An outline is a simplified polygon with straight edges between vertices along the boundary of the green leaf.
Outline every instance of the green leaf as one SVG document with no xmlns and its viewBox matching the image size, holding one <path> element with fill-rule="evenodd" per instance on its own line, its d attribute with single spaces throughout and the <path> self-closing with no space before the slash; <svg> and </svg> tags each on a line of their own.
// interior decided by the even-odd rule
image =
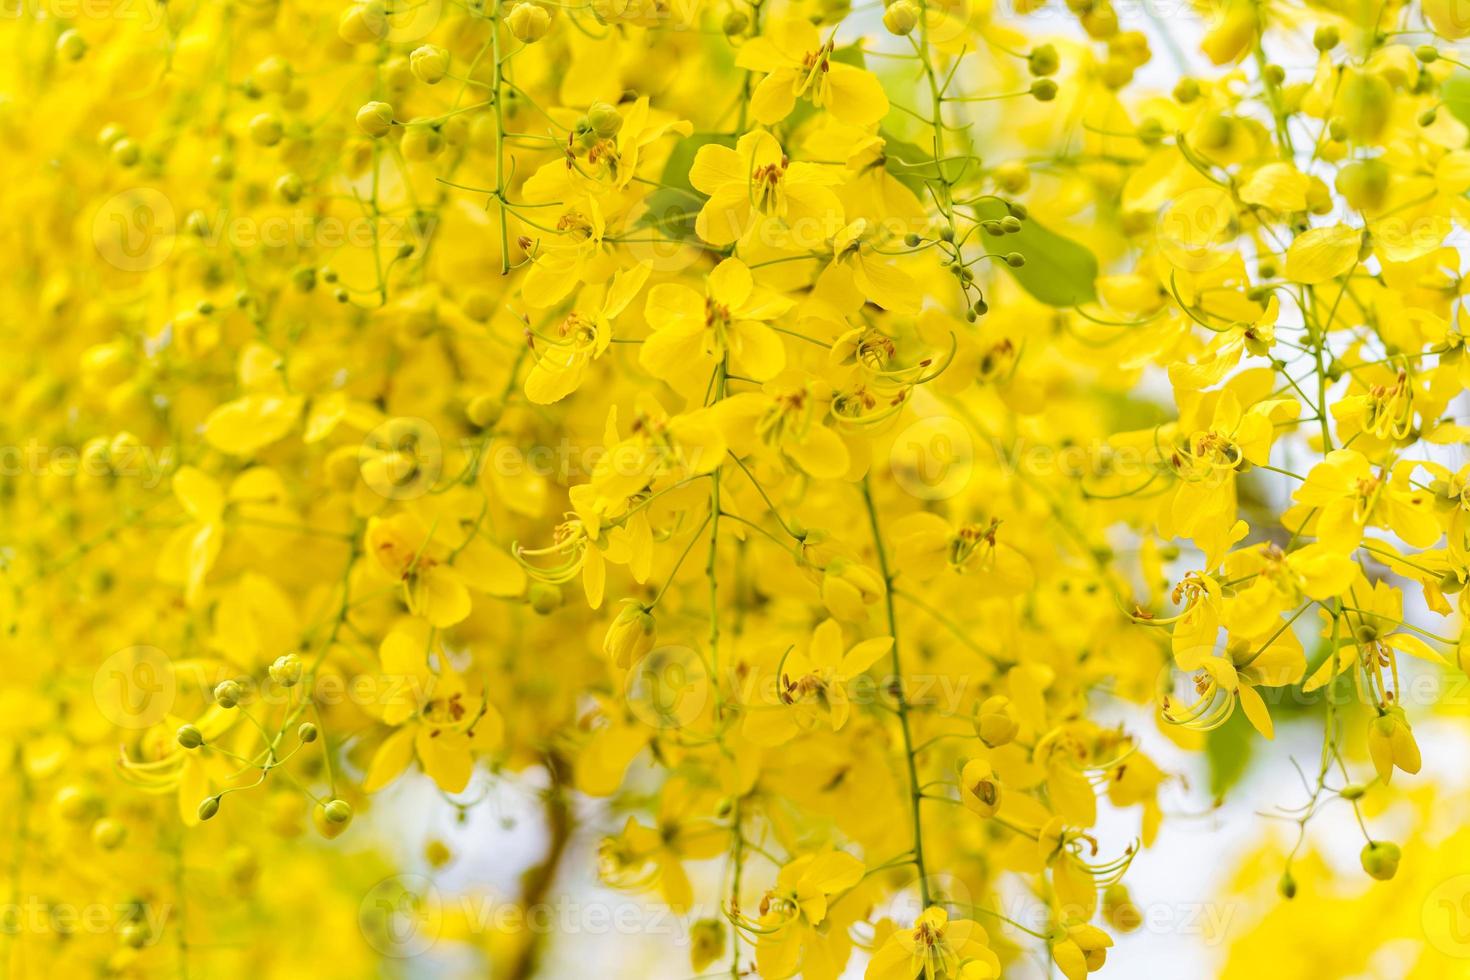
<svg viewBox="0 0 1470 980">
<path fill-rule="evenodd" d="M 1470 73 L 1458 72 L 1446 78 L 1442 85 L 1441 98 L 1444 106 L 1452 116 L 1464 124 L 1470 127 Z"/>
<path fill-rule="evenodd" d="M 1209 767 L 1211 793 L 1217 799 L 1223 796 L 1238 782 L 1247 769 L 1253 753 L 1255 733 L 1243 711 L 1236 710 L 1226 723 L 1208 734 L 1206 740 L 1206 755 Z"/>
<path fill-rule="evenodd" d="M 888 133 L 880 131 L 880 136 L 884 139 L 885 169 L 922 200 L 926 200 L 924 173 L 934 176 L 932 153 L 914 144 L 895 137 Z M 928 163 L 928 169 L 923 168 Z"/>
<path fill-rule="evenodd" d="M 671 151 L 660 178 L 661 186 L 648 196 L 645 202 L 647 210 L 636 223 L 639 227 L 658 226 L 672 236 L 688 238 L 694 235 L 694 221 L 704 199 L 690 184 L 689 176 L 696 154 L 703 145 L 716 144 L 733 147 L 736 141 L 733 137 L 721 134 L 696 133 L 679 140 Z"/>
<path fill-rule="evenodd" d="M 689 174 L 699 149 L 706 145 L 715 144 L 733 148 L 736 142 L 734 137 L 724 134 L 694 133 L 679 140 L 671 151 L 659 181 L 666 186 L 686 190 L 694 190 L 689 180 Z"/>
<path fill-rule="evenodd" d="M 1087 248 L 1073 240 L 1052 232 L 1029 216 L 1017 233 L 994 237 L 981 232 L 981 241 L 989 251 L 1002 254 L 1018 251 L 1026 260 L 1021 268 L 1007 267 L 1020 285 L 1037 300 L 1055 307 L 1068 308 L 1097 299 L 1095 285 L 1098 274 L 1098 260 Z M 985 199 L 973 209 L 981 220 L 999 220 L 1009 214 L 1005 204 L 996 199 Z"/>
</svg>

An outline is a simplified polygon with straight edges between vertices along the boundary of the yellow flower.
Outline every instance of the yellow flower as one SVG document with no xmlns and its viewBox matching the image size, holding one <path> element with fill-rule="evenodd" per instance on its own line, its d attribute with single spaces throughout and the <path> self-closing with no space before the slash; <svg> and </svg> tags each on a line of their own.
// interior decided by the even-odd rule
<svg viewBox="0 0 1470 980">
<path fill-rule="evenodd" d="M 1088 974 L 1101 970 L 1106 961 L 1106 950 L 1113 946 L 1113 939 L 1102 930 L 1087 923 L 1075 923 L 1066 927 L 1063 936 L 1051 945 L 1051 952 L 1058 968 L 1069 980 L 1085 980 Z"/>
<path fill-rule="evenodd" d="M 760 976 L 779 980 L 799 974 L 810 980 L 836 980 L 849 956 L 850 946 L 845 930 L 823 927 L 834 899 L 858 884 L 863 876 L 863 863 L 840 850 L 801 856 L 781 867 L 774 887 L 765 893 L 760 902 L 756 948 L 756 963 Z"/>
<path fill-rule="evenodd" d="M 604 354 L 613 338 L 612 321 L 631 303 L 648 278 L 649 267 L 640 266 L 614 275 L 604 294 L 601 287 L 588 287 L 579 293 L 573 310 L 551 330 L 533 332 L 528 339 L 536 360 L 526 377 L 525 386 L 526 398 L 538 404 L 551 404 L 576 391 L 582 384 L 589 364 Z"/>
<path fill-rule="evenodd" d="M 719 247 L 740 241 L 756 241 L 768 245 L 796 244 L 799 248 L 826 241 L 842 226 L 842 207 L 832 188 L 843 182 L 841 170 L 813 163 L 790 161 L 773 135 L 757 129 L 740 137 L 734 149 L 714 143 L 701 146 L 688 175 L 692 187 L 709 196 L 696 218 L 695 231 L 701 239 Z"/>
<path fill-rule="evenodd" d="M 823 42 L 815 26 L 805 19 L 783 18 L 771 22 L 761 36 L 748 40 L 741 48 L 736 60 L 739 67 L 766 74 L 752 94 L 751 106 L 755 119 L 765 125 L 775 124 L 790 114 L 798 97 L 808 100 L 819 109 L 825 109 L 844 124 L 868 126 L 882 119 L 888 112 L 889 102 L 878 79 L 870 73 L 834 58 L 834 43 L 830 40 Z"/>
<path fill-rule="evenodd" d="M 741 734 L 760 745 L 780 745 L 799 733 L 824 725 L 838 731 L 846 724 L 850 710 L 850 701 L 846 685 L 869 668 L 892 647 L 892 637 L 877 637 L 862 641 L 844 651 L 841 627 L 835 619 L 826 619 L 814 630 L 804 651 L 790 649 L 781 651 L 767 678 L 762 678 L 753 700 L 748 700 Z M 775 688 L 767 690 L 767 680 Z"/>
<path fill-rule="evenodd" d="M 987 980 L 1001 976 L 999 959 L 988 945 L 988 936 L 983 928 L 973 921 L 962 919 L 950 921 L 948 914 L 941 906 L 930 906 L 920 916 L 911 930 L 895 930 L 873 956 L 865 973 L 865 980 Z"/>
<path fill-rule="evenodd" d="M 383 690 L 382 721 L 395 728 L 376 749 L 362 786 L 366 792 L 374 792 L 395 780 L 416 756 L 425 773 L 447 794 L 464 791 L 472 775 L 475 757 L 500 747 L 505 730 L 500 714 L 482 692 L 473 693 L 461 675 L 442 665 L 438 671 L 429 669 L 430 636 L 424 627 L 407 628 L 391 631 L 380 646 Z M 444 653 L 436 653 L 442 664 Z"/>
<path fill-rule="evenodd" d="M 433 529 L 425 528 L 419 519 L 409 512 L 401 512 L 391 517 L 370 519 L 365 533 L 364 548 L 375 561 L 377 568 L 391 580 L 401 582 L 405 601 L 410 611 L 439 629 L 451 626 L 465 619 L 470 613 L 472 605 L 468 589 L 461 574 L 448 563 L 450 556 L 447 547 L 434 541 Z"/>
<path fill-rule="evenodd" d="M 675 913 L 682 914 L 688 910 L 693 900 L 693 889 L 682 861 L 709 859 L 721 853 L 729 838 L 725 828 L 700 815 L 701 794 L 682 780 L 670 780 L 662 791 L 656 827 L 647 826 L 630 816 L 620 835 L 604 840 L 598 853 L 602 879 L 615 887 L 640 891 L 654 886 Z"/>
<path fill-rule="evenodd" d="M 775 376 L 785 366 L 786 354 L 780 337 L 766 323 L 789 312 L 793 302 L 755 286 L 749 268 L 737 258 L 722 261 L 707 277 L 704 296 L 678 283 L 662 283 L 649 291 L 646 313 L 652 332 L 640 349 L 639 362 L 657 378 L 674 383 L 691 377 L 701 382 L 722 362 L 730 373 L 763 381 Z"/>
</svg>

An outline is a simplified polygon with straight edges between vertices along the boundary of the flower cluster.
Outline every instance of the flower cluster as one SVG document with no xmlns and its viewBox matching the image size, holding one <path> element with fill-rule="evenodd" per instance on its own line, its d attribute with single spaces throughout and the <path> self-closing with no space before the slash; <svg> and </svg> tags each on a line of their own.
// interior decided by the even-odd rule
<svg viewBox="0 0 1470 980">
<path fill-rule="evenodd" d="M 1203 2 L 1178 31 L 1103 0 L 1004 9 L 967 0 L 725 0 L 106 3 L 63 10 L 24 1 L 5 32 L 0 127 L 13 219 L 0 228 L 7 346 L 0 465 L 1 802 L 12 850 L 0 959 L 11 976 L 362 976 L 424 948 L 370 928 L 379 907 L 428 915 L 421 894 L 373 888 L 383 875 L 419 867 L 430 882 L 457 850 L 435 836 L 414 859 L 386 857 L 405 799 L 468 823 L 511 791 L 531 794 L 547 848 L 526 856 L 516 907 L 539 907 L 558 881 L 620 890 L 687 922 L 689 971 L 817 980 L 987 980 L 1036 957 L 1071 980 L 1085 980 L 1142 921 L 1127 880 L 1165 827 L 1167 793 L 1188 794 L 1176 748 L 1209 764 L 1218 796 L 1286 724 L 1320 741 L 1291 808 L 1295 846 L 1269 851 L 1282 901 L 1294 899 L 1318 815 L 1335 804 L 1355 814 L 1364 873 L 1383 882 L 1427 852 L 1374 823 L 1435 751 L 1422 724 L 1470 658 L 1460 636 L 1470 564 L 1465 233 L 1470 230 L 1470 71 L 1456 52 L 1470 25 L 1450 2 L 1303 11 L 1279 3 Z M 530 977 L 569 935 L 469 921 L 433 909 L 434 926 L 499 976 Z M 90 903 L 110 912 L 85 929 L 56 910 Z M 1177 72 L 1151 63 L 1157 46 L 1188 47 Z"/>
</svg>

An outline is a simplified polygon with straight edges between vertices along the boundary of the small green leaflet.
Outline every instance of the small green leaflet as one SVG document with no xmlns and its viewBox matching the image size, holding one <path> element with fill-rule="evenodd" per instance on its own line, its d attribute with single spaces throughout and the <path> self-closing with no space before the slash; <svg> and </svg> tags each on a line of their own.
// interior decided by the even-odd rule
<svg viewBox="0 0 1470 980">
<path fill-rule="evenodd" d="M 695 217 L 704 199 L 690 184 L 689 175 L 696 155 L 701 147 L 711 143 L 731 147 L 735 146 L 735 139 L 727 135 L 696 133 L 679 140 L 671 151 L 660 179 L 661 186 L 646 199 L 647 212 L 637 221 L 640 226 L 658 226 L 675 235 L 692 238 Z"/>
<path fill-rule="evenodd" d="M 1470 127 L 1470 73 L 1459 72 L 1450 76 L 1443 82 L 1441 92 L 1442 103 L 1452 116 L 1466 125 Z"/>
<path fill-rule="evenodd" d="M 1026 260 L 1023 267 L 1007 269 L 1028 293 L 1041 302 L 1060 308 L 1068 308 L 1096 300 L 1095 282 L 1098 275 L 1098 260 L 1088 249 L 1075 241 L 1056 234 L 1029 217 L 1023 221 L 1020 232 L 997 237 L 982 235 L 985 247 L 998 253 L 1019 252 Z M 998 220 L 1010 214 L 1004 203 L 994 199 L 985 199 L 974 206 L 974 214 L 982 220 Z"/>
</svg>

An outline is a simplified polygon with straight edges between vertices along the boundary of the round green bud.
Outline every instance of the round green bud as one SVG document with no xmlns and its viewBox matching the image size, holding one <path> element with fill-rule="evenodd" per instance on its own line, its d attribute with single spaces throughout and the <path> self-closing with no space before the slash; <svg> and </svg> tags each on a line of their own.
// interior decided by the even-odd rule
<svg viewBox="0 0 1470 980">
<path fill-rule="evenodd" d="M 235 708 L 244 694 L 240 684 L 234 680 L 226 680 L 217 685 L 214 691 L 214 698 L 217 704 L 225 708 Z"/>
<path fill-rule="evenodd" d="M 204 744 L 202 733 L 194 724 L 185 724 L 176 731 L 176 738 L 179 745 L 186 749 L 196 749 Z"/>
<path fill-rule="evenodd" d="M 426 44 L 415 49 L 409 56 L 411 70 L 415 77 L 426 84 L 433 85 L 442 80 L 447 73 L 450 63 L 450 55 L 445 49 L 436 45 Z"/>
<path fill-rule="evenodd" d="M 339 799 L 332 799 L 324 805 L 324 815 L 330 823 L 341 824 L 347 823 L 353 815 L 353 809 L 346 801 Z"/>
<path fill-rule="evenodd" d="M 1285 899 L 1290 900 L 1294 898 L 1297 892 L 1297 884 L 1295 879 L 1288 868 L 1283 874 L 1278 882 L 1278 892 Z"/>
<path fill-rule="evenodd" d="M 312 743 L 316 741 L 318 737 L 318 728 L 314 723 L 308 722 L 303 722 L 298 728 L 298 737 L 302 743 Z"/>
<path fill-rule="evenodd" d="M 1197 81 L 1191 78 L 1182 78 L 1175 86 L 1172 93 L 1175 100 L 1181 104 L 1190 104 L 1200 96 L 1200 88 Z"/>
<path fill-rule="evenodd" d="M 197 809 L 199 820 L 206 821 L 212 818 L 218 813 L 220 806 L 220 796 L 210 796 L 201 801 Z"/>
<path fill-rule="evenodd" d="M 101 849 L 108 851 L 114 850 L 121 845 L 126 836 L 126 827 L 116 820 L 109 818 L 102 818 L 94 823 L 91 830 L 91 837 L 94 844 Z"/>
<path fill-rule="evenodd" d="M 1049 102 L 1055 99 L 1058 89 L 1057 83 L 1048 78 L 1039 78 L 1032 82 L 1029 89 L 1030 94 L 1039 102 Z"/>
<path fill-rule="evenodd" d="M 922 240 L 918 234 L 914 233 L 910 233 L 904 237 L 905 245 L 910 248 L 916 248 L 921 244 Z"/>
<path fill-rule="evenodd" d="M 394 115 L 394 109 L 389 103 L 378 101 L 372 101 L 363 105 L 358 111 L 355 118 L 359 129 L 367 135 L 374 138 L 379 138 L 387 134 L 391 128 Z"/>
<path fill-rule="evenodd" d="M 1048 76 L 1056 72 L 1059 67 L 1059 56 L 1054 46 L 1050 44 L 1043 44 L 1033 49 L 1027 56 L 1028 70 L 1033 76 Z"/>
<path fill-rule="evenodd" d="M 918 25 L 920 18 L 920 9 L 910 0 L 895 0 L 886 9 L 883 16 L 883 22 L 886 29 L 895 36 L 906 36 L 912 33 Z"/>
<path fill-rule="evenodd" d="M 548 615 L 561 606 L 563 599 L 561 590 L 557 587 L 548 583 L 538 583 L 532 585 L 529 591 L 529 601 L 534 611 L 540 615 Z"/>
<path fill-rule="evenodd" d="M 1438 60 L 1440 56 L 1438 50 L 1431 45 L 1426 44 L 1418 46 L 1415 50 L 1415 56 L 1421 63 L 1428 64 L 1432 63 Z"/>
<path fill-rule="evenodd" d="M 722 22 L 723 33 L 731 37 L 743 34 L 749 25 L 749 17 L 741 11 L 733 10 L 726 14 Z"/>
<path fill-rule="evenodd" d="M 597 135 L 604 138 L 614 137 L 620 130 L 623 124 L 623 118 L 614 106 L 604 102 L 596 102 L 589 107 L 586 117 L 590 126 Z"/>
<path fill-rule="evenodd" d="M 132 167 L 138 163 L 141 158 L 141 150 L 137 143 L 130 138 L 124 137 L 113 144 L 111 150 L 114 161 L 124 168 Z"/>
<path fill-rule="evenodd" d="M 1005 257 L 1005 261 L 1008 266 L 1012 268 L 1019 268 L 1024 266 L 1026 261 L 1024 256 L 1018 252 L 1010 252 Z"/>
<path fill-rule="evenodd" d="M 544 38 L 550 29 L 551 18 L 548 10 L 532 2 L 523 2 L 518 4 L 511 10 L 506 22 L 509 29 L 516 38 L 526 44 L 534 43 Z"/>
<path fill-rule="evenodd" d="M 249 124 L 249 133 L 252 141 L 261 146 L 270 147 L 279 143 L 284 134 L 283 125 L 279 117 L 272 113 L 267 112 L 259 114 L 252 118 Z"/>
<path fill-rule="evenodd" d="M 1365 871 L 1376 880 L 1384 881 L 1392 879 L 1396 874 L 1401 856 L 1400 847 L 1390 842 L 1369 842 L 1360 852 L 1360 861 Z"/>
<path fill-rule="evenodd" d="M 272 680 L 284 687 L 292 687 L 300 681 L 303 670 L 302 662 L 296 654 L 292 653 L 283 655 L 275 660 L 267 670 Z"/>
<path fill-rule="evenodd" d="M 1314 47 L 1320 52 L 1328 52 L 1337 46 L 1340 42 L 1340 34 L 1338 28 L 1332 25 L 1325 25 L 1317 28 L 1314 33 L 1313 40 Z"/>
<path fill-rule="evenodd" d="M 300 177 L 294 173 L 287 173 L 278 178 L 275 183 L 274 188 L 277 195 L 283 202 L 292 204 L 296 203 L 301 199 L 303 192 L 303 184 Z"/>
<path fill-rule="evenodd" d="M 69 29 L 64 31 L 58 36 L 55 47 L 57 53 L 63 60 L 75 62 L 84 57 L 88 49 L 88 45 L 79 32 L 74 29 Z"/>
</svg>

